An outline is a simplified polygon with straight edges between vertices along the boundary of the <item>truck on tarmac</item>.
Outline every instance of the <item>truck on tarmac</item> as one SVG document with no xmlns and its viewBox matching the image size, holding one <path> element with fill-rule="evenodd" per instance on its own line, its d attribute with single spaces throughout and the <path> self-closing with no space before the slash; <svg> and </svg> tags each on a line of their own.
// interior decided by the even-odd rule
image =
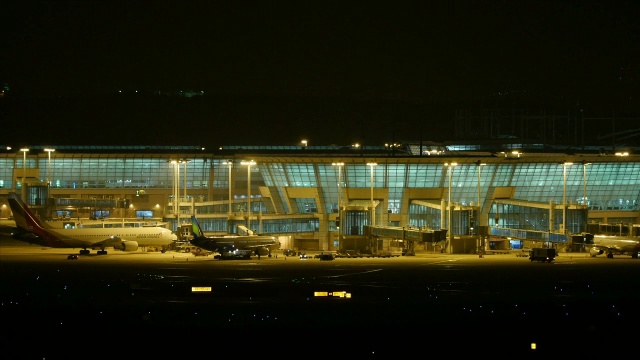
<svg viewBox="0 0 640 360">
<path fill-rule="evenodd" d="M 542 262 L 551 262 L 555 260 L 556 252 L 555 248 L 532 248 L 529 253 L 529 258 L 531 262 L 535 261 Z"/>
</svg>

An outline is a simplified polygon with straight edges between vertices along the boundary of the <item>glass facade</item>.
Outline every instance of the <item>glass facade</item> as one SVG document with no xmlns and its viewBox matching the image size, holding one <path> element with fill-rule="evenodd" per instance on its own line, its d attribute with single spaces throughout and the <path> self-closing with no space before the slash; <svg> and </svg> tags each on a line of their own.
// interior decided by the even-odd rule
<svg viewBox="0 0 640 360">
<path fill-rule="evenodd" d="M 122 190 L 119 194 L 134 198 L 142 190 L 158 190 L 162 199 L 143 205 L 132 213 L 149 215 L 152 208 L 154 216 L 173 217 L 172 202 L 177 181 L 180 198 L 183 191 L 199 203 L 195 209 L 180 206 L 180 216 L 186 218 L 195 211 L 200 215 L 218 215 L 247 212 L 247 196 L 250 191 L 252 214 L 279 215 L 280 219 L 261 220 L 262 232 L 297 232 L 334 231 L 338 225 L 337 216 L 341 216 L 341 234 L 363 234 L 363 226 L 370 225 L 371 217 L 368 209 L 369 189 L 376 189 L 376 226 L 408 226 L 433 229 L 448 228 L 448 219 L 443 219 L 439 201 L 448 201 L 449 189 L 452 203 L 460 207 L 473 207 L 468 216 L 454 215 L 451 226 L 455 234 L 466 234 L 473 225 L 500 226 L 539 230 L 548 229 L 550 220 L 557 226 L 563 222 L 562 204 L 564 200 L 570 205 L 584 205 L 588 211 L 640 211 L 640 162 L 601 159 L 597 161 L 568 163 L 555 159 L 528 161 L 526 156 L 516 159 L 484 157 L 482 166 L 477 158 L 466 159 L 451 152 L 445 157 L 333 156 L 321 155 L 307 149 L 304 154 L 273 156 L 254 150 L 256 165 L 250 167 L 251 175 L 249 180 L 246 166 L 241 165 L 242 154 L 222 156 L 215 154 L 148 154 L 144 152 L 103 153 L 87 152 L 64 153 L 54 152 L 49 160 L 46 153 L 29 152 L 23 165 L 23 153 L 0 154 L 0 197 L 21 188 L 20 180 L 23 172 L 44 185 L 49 177 L 52 197 L 88 197 L 83 191 L 92 191 L 89 196 L 100 197 L 101 191 Z M 556 206 L 551 220 L 549 211 L 510 205 L 496 205 L 491 200 L 503 197 L 495 193 L 502 188 L 514 189 L 507 198 Z M 225 217 L 208 219 L 201 220 L 206 231 L 229 232 L 234 224 Z M 584 226 L 586 214 L 572 211 L 567 214 L 566 227 L 573 230 Z M 441 199 L 408 199 L 410 192 L 438 188 Z M 364 207 L 345 214 L 339 212 L 341 196 L 344 204 L 352 200 L 361 200 Z M 637 215 L 625 216 L 618 213 L 614 219 L 637 222 Z M 175 158 L 188 159 L 176 167 L 169 161 Z M 436 205 L 425 206 L 413 200 L 427 200 Z M 444 164 L 452 160 L 458 163 L 450 169 Z M 312 218 L 295 218 L 299 214 L 307 214 Z M 107 209 L 95 209 L 102 217 Z M 300 189 L 294 197 L 290 194 L 293 189 Z M 499 219 L 497 214 L 513 214 Z M 484 212 L 489 219 L 481 219 Z"/>
<path fill-rule="evenodd" d="M 530 201 L 563 203 L 564 188 L 563 164 L 554 163 L 482 165 L 480 181 L 478 177 L 479 166 L 472 164 L 460 164 L 452 168 L 452 201 L 465 206 L 477 203 L 479 187 L 481 200 L 486 197 L 490 188 L 509 186 L 515 187 L 515 198 Z M 147 158 L 94 158 L 78 155 L 77 158 L 51 158 L 51 187 L 59 189 L 172 188 L 174 183 L 173 168 L 167 159 Z M 603 162 L 586 165 L 586 176 L 582 164 L 567 165 L 566 182 L 566 203 L 586 204 L 590 210 L 629 210 L 636 211 L 640 209 L 640 163 Z M 252 181 L 259 181 L 260 185 L 279 188 L 290 187 L 316 187 L 321 189 L 327 209 L 338 208 L 338 167 L 330 164 L 293 164 L 273 163 L 259 165 L 252 169 Z M 388 213 L 398 213 L 405 188 L 449 188 L 447 169 L 441 164 L 378 164 L 374 169 L 374 188 L 388 188 Z M 206 189 L 210 182 L 216 189 L 228 188 L 228 165 L 222 165 L 223 160 L 194 158 L 186 164 L 186 170 L 181 166 L 180 185 L 189 189 Z M 342 166 L 342 181 L 345 188 L 371 188 L 370 167 L 363 163 Z M 0 158 L 0 189 L 19 188 L 22 165 L 22 157 Z M 46 182 L 48 164 L 47 159 L 27 158 L 26 169 L 40 168 L 41 181 Z M 235 175 L 236 181 L 247 181 L 243 166 Z M 236 183 L 237 195 L 246 197 L 246 192 Z M 310 204 L 306 200 L 299 209 L 307 209 Z M 214 171 L 210 173 L 208 163 L 213 163 Z M 13 179 L 14 169 L 17 179 Z"/>
</svg>

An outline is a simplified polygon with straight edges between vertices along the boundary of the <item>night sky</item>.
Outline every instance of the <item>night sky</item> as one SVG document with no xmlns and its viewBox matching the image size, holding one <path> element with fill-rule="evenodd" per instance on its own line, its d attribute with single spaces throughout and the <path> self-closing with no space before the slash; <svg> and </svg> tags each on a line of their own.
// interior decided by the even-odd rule
<svg viewBox="0 0 640 360">
<path fill-rule="evenodd" d="M 0 117 L 11 138 L 3 137 L 4 143 L 95 144 L 296 144 L 304 137 L 312 144 L 390 141 L 423 137 L 435 140 L 450 134 L 454 109 L 498 107 L 573 111 L 580 108 L 589 116 L 640 116 L 640 1 L 496 1 L 197 1 L 54 1 L 4 0 L 0 5 L 2 32 L 0 39 L 0 81 L 11 88 L 0 101 Z M 188 98 L 166 96 L 180 90 L 202 91 L 205 95 Z M 48 127 L 47 132 L 34 131 L 39 127 Z"/>
</svg>

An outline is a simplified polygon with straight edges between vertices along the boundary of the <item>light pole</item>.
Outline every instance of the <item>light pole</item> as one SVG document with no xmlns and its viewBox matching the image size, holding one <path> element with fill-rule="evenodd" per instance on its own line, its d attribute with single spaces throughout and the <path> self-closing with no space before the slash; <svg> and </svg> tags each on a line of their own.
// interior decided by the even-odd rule
<svg viewBox="0 0 640 360">
<path fill-rule="evenodd" d="M 184 165 L 184 176 L 183 180 L 184 190 L 184 194 L 185 200 L 187 197 L 187 163 L 191 161 L 189 160 L 181 160 L 181 161 Z"/>
<path fill-rule="evenodd" d="M 344 166 L 344 162 L 340 162 L 336 163 L 332 163 L 333 166 L 337 166 L 338 168 L 338 202 L 339 212 L 342 208 L 342 188 L 341 184 L 342 184 L 341 176 L 342 170 L 342 166 Z"/>
<path fill-rule="evenodd" d="M 23 154 L 23 171 L 21 183 L 21 193 L 22 198 L 26 203 L 26 190 L 25 186 L 26 172 L 26 153 L 30 150 L 27 148 L 21 148 L 20 150 Z"/>
<path fill-rule="evenodd" d="M 566 200 L 566 170 L 567 166 L 569 166 L 573 164 L 572 162 L 566 162 L 564 163 L 563 164 L 563 212 L 562 233 L 566 235 L 566 211 L 567 207 Z"/>
<path fill-rule="evenodd" d="M 583 160 L 582 162 L 583 168 L 583 205 L 588 206 L 587 197 L 587 170 L 586 172 L 587 165 L 588 165 L 592 164 Z M 585 222 L 585 227 L 584 231 L 587 232 L 587 225 Z"/>
<path fill-rule="evenodd" d="M 336 227 L 338 231 L 338 238 L 340 242 L 339 248 L 343 246 L 342 243 L 340 227 L 340 221 L 342 217 L 341 213 L 343 208 L 343 204 L 342 197 L 343 199 L 342 188 L 342 182 L 341 178 L 342 168 L 345 164 L 342 162 L 332 163 L 332 165 L 338 167 L 338 185 L 337 183 L 338 189 L 338 217 L 336 221 Z"/>
<path fill-rule="evenodd" d="M 370 168 L 370 181 L 371 189 L 370 193 L 371 207 L 371 226 L 375 226 L 375 209 L 373 197 L 374 179 L 373 170 L 376 165 L 377 167 L 377 163 L 373 162 L 367 163 L 367 164 Z"/>
<path fill-rule="evenodd" d="M 452 211 L 451 202 L 452 198 L 451 194 L 452 190 L 452 168 L 458 164 L 453 162 L 451 163 L 444 163 L 448 168 L 449 181 L 448 192 L 448 223 L 449 241 L 447 245 L 447 252 L 451 254 L 453 236 L 452 225 L 451 223 L 452 219 Z"/>
<path fill-rule="evenodd" d="M 173 202 L 174 214 L 176 218 L 177 229 L 179 230 L 180 226 L 179 205 L 178 203 L 179 191 L 179 161 L 175 160 L 169 160 L 173 168 Z"/>
<path fill-rule="evenodd" d="M 583 169 L 583 205 L 588 205 L 587 202 L 587 173 L 586 169 L 587 165 L 590 165 L 591 163 L 584 161 L 582 161 Z"/>
<path fill-rule="evenodd" d="M 44 151 L 46 151 L 48 154 L 48 166 L 47 179 L 47 183 L 48 189 L 50 186 L 51 168 L 51 152 L 53 152 L 56 150 L 52 148 L 45 148 Z"/>
<path fill-rule="evenodd" d="M 250 232 L 251 228 L 250 226 L 251 208 L 251 180 L 250 182 L 251 176 L 251 166 L 256 164 L 257 163 L 253 160 L 249 160 L 251 161 L 241 161 L 241 165 L 246 165 L 247 167 L 247 222 L 247 228 Z"/>
<path fill-rule="evenodd" d="M 233 164 L 233 160 L 226 160 L 221 164 L 229 166 L 228 167 L 228 214 L 231 215 L 232 211 L 232 198 L 231 181 L 232 181 L 231 177 L 231 173 Z"/>
<path fill-rule="evenodd" d="M 185 199 L 186 202 L 187 200 L 187 162 L 188 164 L 191 160 L 184 159 L 183 161 L 182 159 L 178 161 L 184 164 L 183 168 L 184 170 L 183 184 L 184 188 L 183 196 Z M 178 173 L 180 172 L 179 165 L 178 166 Z M 178 210 L 180 210 L 180 207 L 178 207 Z M 178 192 L 179 194 L 179 190 L 178 188 Z"/>
<path fill-rule="evenodd" d="M 481 236 L 479 231 L 479 227 L 481 208 L 480 201 L 481 203 L 481 167 L 487 164 L 481 163 L 480 159 L 475 163 L 477 164 L 478 172 L 478 179 L 477 200 L 478 212 L 476 218 L 475 225 L 478 230 L 478 242 L 477 246 L 479 251 L 482 246 Z"/>
<path fill-rule="evenodd" d="M 477 196 L 478 208 L 480 208 L 481 196 L 481 166 L 485 166 L 487 164 L 483 163 L 482 164 L 479 160 L 475 163 L 478 167 L 478 179 L 477 192 Z"/>
</svg>

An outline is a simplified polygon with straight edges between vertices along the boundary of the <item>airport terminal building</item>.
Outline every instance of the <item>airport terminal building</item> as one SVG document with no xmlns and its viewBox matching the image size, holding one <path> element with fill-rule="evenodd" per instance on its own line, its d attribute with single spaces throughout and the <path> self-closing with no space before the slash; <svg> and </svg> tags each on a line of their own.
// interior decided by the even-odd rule
<svg viewBox="0 0 640 360">
<path fill-rule="evenodd" d="M 282 248 L 303 250 L 358 251 L 364 253 L 395 249 L 460 253 L 472 253 L 481 249 L 504 249 L 526 247 L 537 242 L 550 242 L 565 250 L 579 250 L 575 234 L 594 231 L 599 226 L 640 224 L 640 157 L 638 148 L 590 147 L 576 148 L 518 143 L 512 138 L 489 143 L 442 142 L 414 142 L 373 146 L 350 145 L 340 146 L 225 146 L 214 149 L 191 146 L 34 146 L 20 148 L 4 147 L 0 153 L 0 219 L 12 216 L 6 198 L 11 191 L 21 194 L 29 206 L 45 219 L 131 218 L 166 222 L 176 232 L 195 214 L 206 233 L 218 235 L 234 233 L 239 225 L 280 237 Z"/>
</svg>

